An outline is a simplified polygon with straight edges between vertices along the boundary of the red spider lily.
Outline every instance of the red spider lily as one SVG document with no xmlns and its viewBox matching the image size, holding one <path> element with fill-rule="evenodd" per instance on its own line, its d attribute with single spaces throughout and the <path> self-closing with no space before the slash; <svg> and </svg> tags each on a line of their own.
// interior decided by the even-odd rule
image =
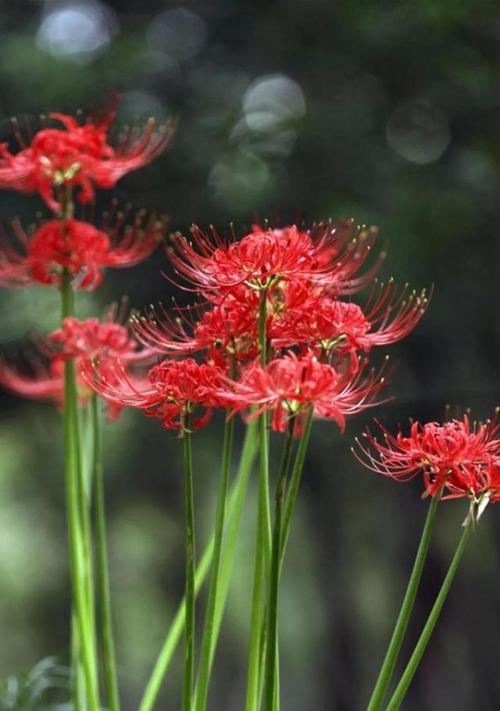
<svg viewBox="0 0 500 711">
<path fill-rule="evenodd" d="M 99 286 L 103 278 L 103 269 L 108 267 L 123 268 L 135 265 L 150 255 L 163 237 L 165 222 L 154 217 L 145 218 L 143 213 L 138 213 L 129 225 L 123 213 L 118 213 L 113 220 L 106 215 L 100 230 L 89 223 L 74 219 L 62 220 L 51 220 L 35 229 L 32 234 L 27 233 L 17 220 L 12 223 L 13 234 L 16 239 L 15 248 L 4 235 L 0 245 L 0 285 L 10 287 L 37 283 L 45 285 L 59 285 L 64 270 L 68 271 L 79 289 L 92 290 Z"/>
<path fill-rule="evenodd" d="M 226 356 L 234 357 L 239 361 L 253 359 L 258 353 L 258 317 L 259 295 L 255 292 L 250 292 L 245 302 L 229 294 L 217 304 L 205 311 L 189 308 L 174 307 L 170 314 L 162 305 L 157 309 L 151 309 L 146 316 L 135 315 L 132 320 L 132 327 L 139 341 L 145 345 L 169 356 L 177 354 L 187 355 L 199 351 L 207 351 L 209 359 L 218 361 Z"/>
<path fill-rule="evenodd" d="M 254 365 L 247 369 L 239 383 L 234 383 L 232 394 L 226 394 L 226 398 L 234 403 L 235 411 L 257 406 L 252 418 L 266 411 L 273 411 L 272 428 L 280 432 L 286 430 L 289 418 L 298 415 L 296 433 L 300 435 L 302 415 L 309 407 L 313 407 L 316 416 L 323 419 L 333 419 L 343 432 L 345 425 L 345 417 L 377 404 L 375 397 L 384 385 L 384 378 L 372 372 L 367 376 L 359 374 L 354 377 L 341 374 L 330 365 L 319 361 L 312 355 L 298 357 L 292 352 L 283 357 L 273 360 L 264 368 Z"/>
<path fill-rule="evenodd" d="M 105 359 L 119 359 L 127 363 L 145 362 L 155 353 L 151 350 L 138 350 L 138 343 L 130 334 L 125 326 L 120 323 L 114 321 L 116 314 L 113 308 L 102 322 L 95 318 L 80 320 L 74 317 L 68 317 L 63 320 L 61 328 L 53 332 L 47 339 L 47 344 L 56 349 L 52 356 L 63 360 L 74 359 L 91 359 L 98 358 L 101 362 Z"/>
<path fill-rule="evenodd" d="M 285 310 L 282 316 L 271 325 L 269 335 L 276 347 L 291 347 L 299 343 L 305 349 L 313 349 L 322 353 L 326 353 L 334 349 L 350 352 L 357 365 L 357 350 L 362 348 L 362 344 L 366 339 L 370 324 L 363 313 L 362 309 L 356 304 L 333 299 L 327 296 L 314 296 L 291 310 Z"/>
<path fill-rule="evenodd" d="M 472 481 L 479 482 L 478 474 L 491 457 L 500 455 L 500 440 L 498 436 L 498 424 L 494 421 L 471 424 L 466 414 L 461 421 L 456 419 L 441 424 L 434 422 L 424 423 L 414 422 L 411 426 L 409 436 L 404 436 L 400 430 L 394 437 L 381 424 L 377 423 L 383 438 L 381 442 L 370 432 L 365 433 L 367 445 L 357 442 L 360 452 L 353 451 L 363 465 L 375 472 L 399 481 L 406 481 L 413 478 L 417 473 L 422 473 L 426 495 L 434 495 L 441 491 L 444 486 L 452 492 L 465 491 Z M 470 490 L 475 491 L 475 486 Z"/>
<path fill-rule="evenodd" d="M 238 241 L 225 242 L 213 229 L 206 235 L 195 225 L 192 229 L 192 242 L 180 234 L 173 235 L 173 245 L 168 251 L 176 272 L 204 294 L 209 299 L 219 298 L 221 294 L 232 292 L 243 285 L 256 290 L 269 289 L 284 281 L 308 281 L 314 286 L 321 286 L 335 293 L 353 293 L 364 287 L 372 279 L 380 261 L 361 276 L 356 276 L 370 254 L 376 236 L 374 230 L 361 230 L 353 237 L 353 222 L 347 221 L 336 225 L 329 223 L 320 223 L 310 230 L 301 230 L 295 225 L 277 229 L 264 229 L 255 225 L 252 232 Z"/>
<path fill-rule="evenodd" d="M 20 151 L 13 156 L 6 143 L 0 145 L 0 187 L 29 193 L 38 192 L 50 208 L 58 214 L 62 205 L 56 198 L 57 190 L 64 185 L 78 187 L 80 191 L 78 196 L 80 203 L 87 203 L 94 198 L 94 185 L 104 188 L 112 188 L 123 175 L 152 161 L 167 147 L 173 132 L 173 126 L 170 122 L 155 132 L 155 119 L 150 119 L 142 131 L 127 129 L 114 147 L 109 143 L 108 133 L 115 116 L 114 109 L 95 122 L 89 120 L 82 125 L 73 117 L 55 112 L 49 116 L 63 126 L 55 128 L 43 128 L 35 134 L 28 147 L 19 135 Z"/>
<path fill-rule="evenodd" d="M 53 332 L 45 341 L 35 343 L 36 355 L 28 359 L 29 363 L 29 372 L 25 372 L 19 367 L 0 362 L 0 384 L 10 391 L 31 399 L 52 400 L 61 408 L 64 403 L 64 362 L 69 359 L 74 359 L 77 378 L 78 395 L 81 404 L 86 404 L 91 393 L 86 381 L 78 374 L 83 361 L 98 361 L 98 368 L 101 375 L 105 377 L 111 369 L 109 364 L 119 357 L 130 368 L 138 365 L 142 366 L 150 362 L 154 354 L 151 350 L 138 350 L 138 344 L 119 321 L 120 315 L 116 307 L 111 307 L 102 321 L 92 318 L 81 321 L 73 317 L 64 318 L 61 328 Z M 116 419 L 122 409 L 115 404 L 108 403 L 107 412 L 108 419 Z M 144 379 L 135 373 L 129 372 L 128 376 L 137 386 L 143 383 Z"/>
<path fill-rule="evenodd" d="M 357 353 L 359 349 L 367 352 L 374 346 L 391 344 L 401 339 L 413 330 L 425 312 L 428 301 L 424 290 L 418 296 L 415 292 L 407 293 L 408 287 L 397 290 L 391 280 L 386 286 L 381 285 L 370 298 L 366 307 L 366 314 L 358 304 L 340 301 L 327 296 L 313 294 L 291 308 L 285 309 L 282 315 L 270 326 L 270 336 L 277 347 L 289 347 L 299 344 L 324 354 L 334 349 L 342 354 L 347 352 L 351 355 L 353 370 L 357 365 Z"/>
<path fill-rule="evenodd" d="M 164 427 L 170 429 L 182 430 L 185 425 L 185 416 L 200 407 L 205 410 L 203 416 L 193 421 L 192 426 L 197 429 L 203 426 L 211 419 L 214 408 L 226 406 L 222 391 L 224 380 L 224 371 L 216 366 L 208 364 L 200 364 L 189 358 L 181 361 L 167 360 L 150 369 L 147 382 L 140 388 L 132 381 L 121 362 L 117 361 L 109 361 L 105 372 L 99 369 L 95 370 L 89 360 L 81 366 L 80 372 L 85 381 L 104 399 L 118 405 L 139 408 L 148 416 L 160 419 Z"/>
</svg>

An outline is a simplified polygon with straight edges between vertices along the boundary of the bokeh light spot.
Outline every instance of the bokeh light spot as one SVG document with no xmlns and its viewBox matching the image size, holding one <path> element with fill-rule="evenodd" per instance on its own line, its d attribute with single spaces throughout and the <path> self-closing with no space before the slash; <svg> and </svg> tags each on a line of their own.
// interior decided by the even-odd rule
<svg viewBox="0 0 500 711">
<path fill-rule="evenodd" d="M 184 8 L 175 8 L 161 13 L 153 20 L 148 29 L 148 39 L 151 46 L 155 49 L 163 52 L 170 57 L 180 60 L 187 60 L 197 55 L 204 46 L 206 39 L 206 26 L 204 20 L 196 14 Z"/>
<path fill-rule="evenodd" d="M 414 100 L 401 105 L 394 110 L 387 123 L 386 132 L 387 141 L 391 148 L 400 156 L 411 162 L 419 164 L 428 164 L 440 158 L 451 141 L 447 117 L 441 110 L 427 101 L 421 100 Z"/>
<path fill-rule="evenodd" d="M 43 16 L 37 35 L 37 43 L 40 48 L 51 53 L 55 57 L 65 58 L 84 63 L 90 61 L 108 46 L 117 27 L 116 19 L 108 8 L 95 0 L 79 1 L 75 2 L 49 3 Z"/>
<path fill-rule="evenodd" d="M 306 103 L 304 94 L 299 84 L 282 73 L 258 78 L 249 87 L 243 96 L 243 110 L 246 123 L 251 130 L 261 132 L 271 132 L 281 128 L 283 124 L 301 119 L 306 113 Z"/>
</svg>

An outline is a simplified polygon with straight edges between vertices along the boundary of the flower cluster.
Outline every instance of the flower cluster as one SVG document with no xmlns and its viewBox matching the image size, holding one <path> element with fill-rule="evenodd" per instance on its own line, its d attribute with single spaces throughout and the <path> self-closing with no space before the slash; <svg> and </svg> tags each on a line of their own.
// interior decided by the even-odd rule
<svg viewBox="0 0 500 711">
<path fill-rule="evenodd" d="M 81 123 L 71 116 L 52 114 L 51 118 L 60 125 L 40 128 L 27 146 L 19 131 L 17 135 L 20 150 L 13 155 L 5 144 L 0 145 L 0 187 L 26 192 L 38 192 L 55 215 L 27 229 L 16 219 L 0 235 L 0 286 L 8 287 L 38 284 L 69 290 L 77 289 L 94 290 L 102 283 L 105 269 L 130 267 L 147 258 L 165 237 L 165 220 L 148 215 L 143 211 L 118 210 L 116 206 L 102 215 L 97 225 L 74 217 L 74 192 L 81 203 L 88 203 L 94 196 L 94 186 L 110 188 L 125 174 L 144 165 L 156 157 L 167 146 L 173 127 L 169 123 L 156 132 L 154 120 L 150 120 L 144 130 L 127 129 L 114 147 L 109 140 L 109 132 L 115 116 L 116 105 L 98 118 Z M 65 361 L 74 360 L 77 368 L 77 386 L 80 402 L 87 402 L 91 391 L 79 372 L 83 363 L 91 363 L 102 375 L 118 357 L 129 367 L 151 362 L 151 350 L 138 348 L 138 344 L 123 325 L 117 312 L 112 309 L 100 323 L 96 318 L 80 321 L 70 316 L 63 321 L 61 328 L 37 345 L 36 354 L 28 359 L 28 370 L 2 362 L 0 366 L 0 383 L 8 389 L 27 397 L 52 400 L 63 406 Z M 119 404 L 109 403 L 108 416 L 116 416 L 121 408 Z M 137 379 L 135 372 L 130 371 L 129 378 Z"/>
<path fill-rule="evenodd" d="M 369 431 L 365 433 L 365 444 L 358 441 L 358 450 L 354 453 L 364 465 L 373 471 L 398 481 L 406 481 L 419 474 L 423 475 L 424 495 L 439 495 L 445 498 L 469 498 L 478 518 L 488 501 L 500 501 L 500 432 L 496 417 L 483 423 L 471 422 L 466 414 L 462 419 L 453 419 L 442 424 L 431 422 L 423 424 L 416 422 L 412 423 L 409 434 L 405 436 L 400 429 L 394 437 L 378 422 L 381 440 Z"/>
<path fill-rule="evenodd" d="M 80 393 L 83 400 L 91 387 L 114 407 L 132 406 L 160 419 L 166 427 L 182 429 L 186 421 L 196 428 L 206 423 L 215 407 L 254 416 L 269 411 L 273 429 L 283 431 L 293 419 L 294 433 L 299 434 L 307 413 L 334 420 L 343 430 L 346 417 L 376 404 L 386 376 L 367 365 L 371 348 L 392 343 L 406 336 L 415 327 L 427 307 L 428 297 L 375 279 L 386 253 L 373 256 L 377 230 L 356 227 L 352 221 L 318 223 L 309 229 L 294 225 L 277 228 L 255 225 L 242 239 L 220 237 L 212 227 L 207 233 L 194 226 L 189 238 L 175 232 L 166 250 L 182 289 L 198 293 L 198 306 L 162 308 L 132 319 L 134 335 L 143 346 L 142 350 L 120 323 L 68 318 L 48 340 L 48 366 L 34 365 L 35 381 L 4 365 L 0 376 L 6 386 L 28 394 L 36 389 L 61 402 L 63 363 L 70 359 L 77 364 Z M 114 210 L 95 225 L 73 216 L 73 193 L 85 204 L 94 197 L 94 186 L 111 188 L 122 175 L 151 161 L 167 145 L 172 129 L 171 124 L 156 132 L 151 121 L 141 135 L 131 130 L 114 146 L 108 137 L 115 113 L 115 106 L 99 118 L 82 123 L 67 115 L 52 114 L 56 125 L 41 128 L 27 146 L 20 138 L 20 150 L 12 154 L 6 145 L 0 146 L 0 186 L 27 192 L 37 191 L 56 215 L 27 231 L 16 220 L 0 245 L 0 285 L 8 286 L 39 284 L 64 288 L 68 281 L 76 288 L 91 290 L 101 285 L 105 268 L 132 266 L 149 255 L 164 236 L 164 221 L 139 213 L 133 217 Z M 149 361 L 153 352 L 155 364 L 146 376 L 137 376 L 131 366 Z M 352 302 L 350 297 L 371 285 L 371 293 L 363 306 Z M 191 419 L 190 414 L 199 409 L 203 416 Z"/>
<path fill-rule="evenodd" d="M 292 419 L 295 433 L 299 436 L 305 416 L 312 410 L 316 417 L 332 419 L 343 429 L 346 417 L 374 405 L 386 378 L 367 365 L 367 355 L 373 346 L 393 343 L 414 329 L 429 302 L 425 294 L 408 293 L 408 288 L 398 289 L 391 281 L 386 285 L 374 284 L 365 308 L 343 299 L 373 282 L 384 255 L 367 264 L 376 238 L 375 230 L 356 229 L 351 222 L 318 224 L 308 231 L 295 225 L 281 228 L 255 227 L 241 239 L 224 240 L 212 230 L 206 234 L 194 226 L 191 241 L 177 233 L 167 251 L 184 288 L 199 293 L 199 306 L 158 308 L 132 319 L 133 329 L 139 341 L 168 359 L 150 372 L 150 386 L 139 392 L 118 365 L 111 382 L 84 368 L 83 375 L 102 397 L 117 403 L 139 407 L 162 420 L 166 427 L 182 427 L 182 411 L 194 405 L 204 408 L 205 414 L 195 425 L 206 424 L 214 407 L 249 413 L 252 418 L 269 411 L 272 428 L 283 432 Z M 189 384 L 195 363 L 199 366 L 202 388 L 194 393 L 180 393 L 176 384 L 177 374 L 185 371 L 184 380 Z M 157 380 L 157 373 L 169 374 L 169 378 Z"/>
<path fill-rule="evenodd" d="M 112 308 L 101 318 L 78 319 L 74 314 L 74 289 L 93 290 L 101 285 L 107 268 L 131 267 L 149 256 L 165 236 L 165 219 L 113 209 L 94 222 L 86 221 L 87 207 L 75 209 L 75 199 L 84 206 L 93 200 L 96 187 L 111 189 L 123 175 L 150 162 L 168 145 L 172 131 L 171 123 L 157 130 L 152 119 L 143 130 L 128 129 L 114 142 L 110 137 L 117 105 L 86 122 L 56 112 L 27 144 L 17 130 L 18 151 L 0 143 L 0 187 L 40 195 L 52 214 L 26 229 L 15 219 L 0 235 L 0 287 L 42 285 L 59 289 L 63 316 L 59 327 L 36 345 L 36 356 L 26 358 L 27 368 L 0 360 L 0 385 L 23 396 L 51 401 L 64 408 L 67 497 L 73 591 L 73 621 L 78 640 L 75 669 L 84 669 L 82 693 L 94 710 L 101 709 L 97 658 L 93 643 L 95 615 L 91 556 L 78 553 L 93 550 L 91 509 L 96 511 L 96 552 L 103 574 L 98 589 L 106 666 L 106 707 L 117 703 L 106 565 L 103 485 L 97 395 L 105 401 L 108 419 L 115 419 L 124 407 L 134 407 L 184 437 L 186 529 L 186 557 L 184 705 L 189 707 L 196 678 L 196 707 L 206 708 L 211 659 L 217 639 L 215 616 L 220 570 L 230 569 L 232 553 L 223 546 L 232 446 L 232 418 L 240 414 L 248 420 L 259 418 L 260 478 L 251 627 L 248 699 L 262 691 L 266 710 L 280 704 L 276 690 L 279 578 L 313 418 L 333 421 L 343 433 L 348 417 L 383 402 L 387 357 L 380 368 L 370 364 L 373 349 L 400 341 L 416 327 L 430 303 L 428 294 L 376 278 L 386 255 L 377 245 L 377 231 L 348 221 L 277 227 L 256 224 L 243 236 L 222 237 L 211 227 L 207 232 L 193 225 L 189 236 L 174 232 L 165 248 L 174 272 L 168 280 L 197 297 L 191 306 L 156 307 L 132 316 L 127 327 L 120 309 Z M 408 435 L 392 435 L 380 425 L 381 439 L 368 432 L 356 455 L 369 469 L 401 482 L 422 474 L 425 495 L 433 496 L 433 511 L 440 498 L 467 497 L 472 502 L 468 521 L 476 521 L 489 501 L 500 500 L 500 438 L 496 421 L 473 425 L 467 417 L 441 423 L 413 424 Z M 224 411 L 226 419 L 208 598 L 199 669 L 195 674 L 195 520 L 190 432 L 207 425 L 216 409 Z M 278 482 L 272 542 L 269 538 L 267 427 L 287 435 Z M 83 474 L 78 406 L 90 402 L 94 456 L 92 488 L 97 496 L 90 507 Z M 242 468 L 234 489 L 240 504 L 252 455 L 245 445 Z M 237 527 L 241 511 L 226 514 Z M 260 645 L 263 628 L 269 645 Z M 302 438 L 296 448 L 291 437 Z M 366 288 L 367 296 L 354 300 Z"/>
</svg>

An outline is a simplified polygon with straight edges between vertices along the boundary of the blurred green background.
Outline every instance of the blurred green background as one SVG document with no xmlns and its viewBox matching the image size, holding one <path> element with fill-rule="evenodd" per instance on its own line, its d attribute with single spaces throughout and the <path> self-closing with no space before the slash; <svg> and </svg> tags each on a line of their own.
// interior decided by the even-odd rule
<svg viewBox="0 0 500 711">
<path fill-rule="evenodd" d="M 441 419 L 445 405 L 470 406 L 478 417 L 487 417 L 497 403 L 500 176 L 500 9 L 499 3 L 423 0 L 419 3 L 316 0 L 149 2 L 3 0 L 0 18 L 0 134 L 7 141 L 12 114 L 33 127 L 40 112 L 88 110 L 112 89 L 122 93 L 121 117 L 177 116 L 180 124 L 170 149 L 154 164 L 122 180 L 113 196 L 170 214 L 172 229 L 186 230 L 190 223 L 245 226 L 260 217 L 281 220 L 355 217 L 360 223 L 377 224 L 389 253 L 384 274 L 419 287 L 434 285 L 433 303 L 416 333 L 389 349 L 398 366 L 390 389 L 397 399 L 376 412 L 389 428 L 410 417 Z M 426 510 L 417 480 L 403 487 L 369 473 L 354 461 L 348 448 L 370 417 L 352 419 L 343 437 L 331 423 L 316 425 L 284 578 L 281 615 L 282 707 L 287 711 L 355 711 L 366 701 L 400 601 Z M 69 609 L 60 416 L 51 406 L 24 401 L 3 393 L 0 424 L 0 676 L 25 672 L 45 655 L 67 655 Z M 124 711 L 134 709 L 183 586 L 182 499 L 179 441 L 136 412 L 105 428 L 113 596 Z M 496 710 L 500 696 L 500 512 L 492 505 L 475 533 L 437 630 L 403 708 L 408 710 Z M 211 699 L 211 709 L 242 708 L 252 558 L 254 503 L 249 497 Z M 58 292 L 35 287 L 0 293 L 1 350 L 12 355 L 34 334 L 44 334 L 58 325 Z M 160 273 L 170 268 L 160 252 L 139 268 L 109 274 L 99 292 L 79 299 L 79 314 L 97 313 L 112 300 L 127 293 L 133 307 L 171 298 L 172 288 Z M 466 511 L 464 502 L 443 505 L 410 637 L 414 639 L 440 584 Z M 220 420 L 196 437 L 196 492 L 201 533 L 210 525 L 220 447 Z M 44 205 L 35 198 L 2 192 L 1 219 L 17 214 L 28 223 Z M 167 679 L 159 709 L 179 709 L 180 679 L 178 662 Z M 98 202 L 104 206 L 112 195 L 100 193 Z"/>
</svg>

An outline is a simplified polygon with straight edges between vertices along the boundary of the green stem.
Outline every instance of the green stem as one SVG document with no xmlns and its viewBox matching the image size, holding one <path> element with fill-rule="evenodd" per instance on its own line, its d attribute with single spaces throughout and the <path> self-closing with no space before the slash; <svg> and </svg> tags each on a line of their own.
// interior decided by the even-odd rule
<svg viewBox="0 0 500 711">
<path fill-rule="evenodd" d="M 431 498 L 422 534 L 411 574 L 405 594 L 389 645 L 366 711 L 379 711 L 392 678 L 398 657 L 406 632 L 420 582 L 427 554 L 440 500 L 440 493 Z"/>
<path fill-rule="evenodd" d="M 83 668 L 90 711 L 99 711 L 100 707 L 98 696 L 92 626 L 88 606 L 88 582 L 83 525 L 81 520 L 80 481 L 81 456 L 78 451 L 79 444 L 78 433 L 76 384 L 74 364 L 71 359 L 65 362 L 64 379 L 64 432 L 65 454 L 65 473 L 71 573 L 73 590 L 73 602 L 78 625 L 78 647 Z M 63 274 L 61 284 L 62 317 L 64 318 L 73 312 L 74 300 L 69 275 Z"/>
<path fill-rule="evenodd" d="M 390 701 L 385 711 L 398 711 L 427 646 L 449 591 L 457 570 L 471 532 L 473 524 L 471 519 L 462 534 L 439 593 L 434 604 L 421 634 L 413 652 Z"/>
<path fill-rule="evenodd" d="M 267 364 L 267 351 L 268 347 L 267 336 L 267 288 L 262 288 L 259 306 L 259 321 L 258 323 L 260 362 L 261 367 L 265 368 Z"/>
<path fill-rule="evenodd" d="M 213 639 L 215 628 L 215 614 L 216 602 L 219 591 L 219 581 L 223 538 L 225 521 L 226 505 L 231 460 L 234 423 L 234 417 L 226 420 L 224 431 L 221 470 L 216 515 L 213 556 L 202 641 L 201 652 L 195 701 L 195 711 L 205 711 L 208 697 L 208 691 L 213 658 Z"/>
<path fill-rule="evenodd" d="M 259 470 L 259 484 L 257 526 L 250 631 L 247 680 L 247 687 L 245 711 L 258 711 L 261 683 L 262 658 L 261 657 L 264 614 L 264 590 L 269 571 L 271 550 L 271 538 L 269 488 L 269 465 L 267 413 L 263 412 L 258 419 L 260 463 Z M 260 357 L 261 366 L 265 367 L 267 359 L 267 336 L 266 331 L 267 309 L 267 290 L 262 289 L 259 311 L 259 335 Z"/>
<path fill-rule="evenodd" d="M 184 629 L 186 620 L 186 597 L 184 596 L 173 619 L 162 647 L 142 697 L 138 711 L 151 711 L 154 707 L 164 679 Z M 213 552 L 213 538 L 209 542 L 196 569 L 195 580 L 195 595 L 198 594 L 210 568 Z"/>
<path fill-rule="evenodd" d="M 280 552 L 281 557 L 280 564 L 282 566 L 290 531 L 292 517 L 296 502 L 310 438 L 313 420 L 313 415 L 314 411 L 311 406 L 307 414 L 302 435 L 297 450 L 284 505 L 281 539 Z"/>
<path fill-rule="evenodd" d="M 269 589 L 267 623 L 267 649 L 265 661 L 264 711 L 272 711 L 279 708 L 279 698 L 277 698 L 277 671 L 278 663 L 277 659 L 278 641 L 278 609 L 279 587 L 281 552 L 281 535 L 283 506 L 286 490 L 286 484 L 292 450 L 294 418 L 290 417 L 278 480 L 276 495 L 272 548 L 271 571 Z"/>
<path fill-rule="evenodd" d="M 91 518 L 91 495 L 93 472 L 93 468 L 89 466 L 90 474 L 86 475 L 83 458 L 80 412 L 78 405 L 78 397 L 76 389 L 76 373 L 75 375 L 74 398 L 75 403 L 73 416 L 74 420 L 74 432 L 77 462 L 77 486 L 83 546 L 83 560 L 85 575 L 85 580 L 87 607 L 88 625 L 93 650 L 94 676 L 97 681 L 96 644 L 95 601 L 94 567 L 92 541 Z"/>
<path fill-rule="evenodd" d="M 256 451 L 256 438 L 255 423 L 250 423 L 247 428 L 237 476 L 229 496 L 228 507 L 228 528 L 222 560 L 220 583 L 221 593 L 217 598 L 216 603 L 213 647 L 218 636 L 227 592 L 234 550 L 234 545 L 239 527 L 243 502 Z M 159 693 L 163 681 L 184 628 L 185 620 L 185 597 L 181 603 L 173 619 L 162 647 L 144 692 L 138 711 L 152 711 Z M 195 595 L 199 592 L 209 570 L 213 554 L 214 540 L 214 534 L 212 534 L 197 568 L 195 578 Z"/>
<path fill-rule="evenodd" d="M 240 460 L 238 478 L 230 498 L 227 531 L 225 535 L 219 586 L 219 593 L 216 600 L 216 607 L 214 615 L 214 631 L 211 654 L 213 656 L 219 634 L 229 586 L 233 564 L 235 550 L 241 519 L 242 511 L 247 489 L 249 477 L 257 449 L 256 434 L 256 422 L 250 422 L 247 426 L 247 430 Z"/>
<path fill-rule="evenodd" d="M 73 608 L 71 623 L 71 657 L 72 679 L 72 686 L 71 688 L 75 711 L 86 711 L 86 704 L 84 696 L 85 688 L 85 680 L 82 667 L 79 661 L 80 657 L 79 628 L 78 620 L 74 609 Z"/>
<path fill-rule="evenodd" d="M 97 567 L 97 585 L 102 641 L 102 654 L 107 708 L 111 711 L 119 711 L 120 707 L 117 679 L 112 621 L 108 563 L 105 511 L 105 501 L 103 467 L 102 437 L 99 414 L 99 402 L 96 394 L 94 392 L 91 401 L 93 440 L 93 466 Z"/>
<path fill-rule="evenodd" d="M 183 711 L 191 711 L 194 679 L 195 631 L 195 531 L 194 508 L 192 453 L 190 422 L 190 418 L 186 408 L 183 425 L 184 459 L 184 478 L 186 541 L 186 579 L 185 598 L 186 602 L 185 609 L 185 650 L 183 696 Z"/>
</svg>

